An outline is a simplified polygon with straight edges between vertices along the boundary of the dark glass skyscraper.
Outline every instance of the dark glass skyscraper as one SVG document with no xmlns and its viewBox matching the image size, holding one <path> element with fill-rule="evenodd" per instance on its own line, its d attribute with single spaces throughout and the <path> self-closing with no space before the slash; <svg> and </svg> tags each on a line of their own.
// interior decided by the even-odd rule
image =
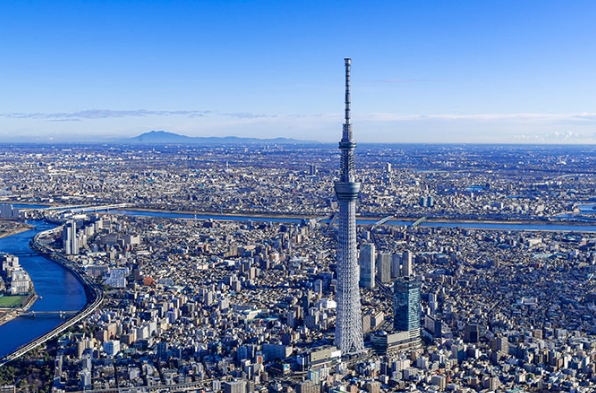
<svg viewBox="0 0 596 393">
<path fill-rule="evenodd" d="M 394 312 L 394 331 L 408 331 L 413 333 L 419 335 L 420 327 L 420 279 L 411 275 L 406 277 L 398 277 L 394 282 L 394 300 L 393 304 Z"/>
</svg>

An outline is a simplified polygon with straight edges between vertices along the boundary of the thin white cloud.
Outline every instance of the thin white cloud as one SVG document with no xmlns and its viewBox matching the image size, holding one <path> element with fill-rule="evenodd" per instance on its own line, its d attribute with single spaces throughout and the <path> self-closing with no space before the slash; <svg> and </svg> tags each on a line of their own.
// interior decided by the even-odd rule
<svg viewBox="0 0 596 393">
<path fill-rule="evenodd" d="M 274 115 L 257 114 L 251 113 L 242 112 L 238 112 L 236 113 L 222 113 L 221 115 L 223 116 L 232 118 L 237 119 L 257 119 L 266 118 L 277 117 Z"/>
<path fill-rule="evenodd" d="M 275 114 L 271 115 L 259 113 L 239 112 L 220 112 L 208 110 L 147 110 L 143 109 L 129 110 L 92 109 L 80 111 L 48 113 L 34 112 L 28 113 L 22 112 L 0 113 L 0 117 L 14 119 L 40 119 L 54 121 L 74 121 L 85 119 L 91 120 L 112 118 L 135 117 L 146 117 L 155 116 L 159 117 L 182 116 L 191 118 L 204 117 L 221 117 L 239 120 L 270 119 L 276 119 L 280 120 L 287 119 L 304 118 L 319 119 L 323 118 L 332 119 L 341 118 L 336 114 L 315 114 L 291 115 Z M 537 113 L 519 113 L 497 114 L 493 113 L 477 114 L 410 114 L 380 113 L 356 114 L 353 119 L 362 121 L 381 122 L 425 121 L 433 120 L 456 121 L 460 120 L 475 121 L 541 121 L 550 122 L 563 121 L 596 122 L 596 113 L 583 113 L 559 114 Z"/>
<path fill-rule="evenodd" d="M 211 113 L 210 111 L 184 110 L 146 110 L 142 109 L 134 110 L 120 110 L 98 109 L 90 109 L 81 111 L 69 112 L 47 113 L 34 112 L 30 113 L 1 113 L 0 117 L 16 119 L 44 119 L 48 120 L 87 119 L 102 119 L 111 118 L 134 117 L 163 116 L 174 116 L 179 115 L 193 117 L 201 117 Z"/>
<path fill-rule="evenodd" d="M 276 115 L 268 115 L 259 113 L 239 112 L 227 112 L 223 113 L 209 110 L 146 110 L 144 109 L 130 110 L 91 109 L 82 111 L 68 112 L 44 113 L 36 112 L 26 113 L 24 112 L 0 113 L 0 117 L 12 119 L 38 119 L 50 121 L 71 121 L 90 120 L 131 117 L 158 117 L 181 116 L 191 118 L 200 118 L 208 116 L 221 117 L 233 119 L 259 119 L 276 117 Z"/>
<path fill-rule="evenodd" d="M 583 134 L 571 131 L 554 131 L 554 132 L 543 134 L 517 134 L 513 136 L 517 141 L 526 142 L 532 142 L 569 143 L 577 143 L 590 142 L 596 140 L 596 134 Z"/>
<path fill-rule="evenodd" d="M 406 83 L 425 82 L 429 82 L 440 81 L 437 79 L 418 79 L 398 78 L 392 78 L 388 79 L 385 79 L 375 80 L 375 82 L 386 83 Z"/>
<path fill-rule="evenodd" d="M 419 121 L 432 120 L 455 121 L 461 120 L 470 121 L 542 121 L 546 122 L 571 121 L 596 122 L 596 113 L 558 114 L 532 113 L 493 114 L 422 114 L 406 115 L 390 113 L 369 113 L 354 117 L 366 121 L 382 121 L 386 122 L 391 121 Z"/>
<path fill-rule="evenodd" d="M 47 121 L 54 122 L 80 122 L 81 120 L 77 118 L 69 118 L 65 119 L 51 119 Z"/>
</svg>

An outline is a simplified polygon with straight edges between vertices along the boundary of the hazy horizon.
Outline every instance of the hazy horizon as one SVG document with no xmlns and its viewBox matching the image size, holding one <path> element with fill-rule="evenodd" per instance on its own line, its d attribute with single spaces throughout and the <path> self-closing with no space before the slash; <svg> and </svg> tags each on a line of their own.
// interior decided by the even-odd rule
<svg viewBox="0 0 596 393">
<path fill-rule="evenodd" d="M 165 145 L 212 146 L 240 143 L 245 140 L 250 140 L 248 145 L 259 145 L 260 141 L 267 143 L 283 144 L 298 146 L 326 145 L 336 148 L 338 141 L 327 141 L 309 140 L 286 137 L 261 138 L 257 137 L 240 137 L 236 135 L 208 136 L 193 136 L 174 133 L 170 133 L 176 136 L 197 138 L 193 141 L 146 141 L 134 141 L 139 137 L 154 132 L 169 132 L 161 130 L 153 130 L 145 133 L 128 137 L 94 137 L 90 135 L 81 135 L 70 138 L 66 136 L 58 138 L 38 139 L 16 137 L 5 140 L 0 140 L 0 145 L 94 145 L 104 144 L 109 145 Z M 521 147 L 526 146 L 563 147 L 583 146 L 588 147 L 592 146 L 596 148 L 596 144 L 576 143 L 507 142 L 381 142 L 373 142 L 361 141 L 356 144 L 362 147 L 370 145 L 405 146 L 427 145 L 450 146 L 517 146 Z M 202 138 L 206 140 L 205 144 L 201 145 Z M 234 142 L 235 137 L 240 142 Z"/>
</svg>

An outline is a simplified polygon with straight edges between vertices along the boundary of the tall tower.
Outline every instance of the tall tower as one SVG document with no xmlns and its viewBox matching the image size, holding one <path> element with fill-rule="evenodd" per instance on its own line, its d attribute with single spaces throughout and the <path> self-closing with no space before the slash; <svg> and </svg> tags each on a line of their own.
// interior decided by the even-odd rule
<svg viewBox="0 0 596 393">
<path fill-rule="evenodd" d="M 338 284 L 336 300 L 337 304 L 337 317 L 335 333 L 335 345 L 341 350 L 342 354 L 356 354 L 364 351 L 360 296 L 358 282 L 359 276 L 357 260 L 356 227 L 355 213 L 356 209 L 356 201 L 360 188 L 360 183 L 355 181 L 354 156 L 354 151 L 356 144 L 353 140 L 350 119 L 350 73 L 351 59 L 345 58 L 345 119 L 342 138 L 339 144 L 341 155 L 340 179 L 335 184 L 335 192 L 339 202 L 339 233 L 337 274 Z"/>
</svg>

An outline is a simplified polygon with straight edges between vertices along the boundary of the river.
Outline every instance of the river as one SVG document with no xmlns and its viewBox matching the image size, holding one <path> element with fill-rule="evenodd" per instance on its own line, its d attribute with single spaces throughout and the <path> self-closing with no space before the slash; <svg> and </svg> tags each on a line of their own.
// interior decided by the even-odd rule
<svg viewBox="0 0 596 393">
<path fill-rule="evenodd" d="M 517 223 L 482 221 L 466 221 L 450 220 L 445 222 L 437 221 L 425 221 L 420 224 L 421 227 L 436 227 L 496 230 L 529 231 L 551 231 L 574 232 L 596 232 L 596 223 L 581 223 L 573 224 L 536 222 L 528 223 Z M 260 217 L 237 215 L 215 215 L 153 211 L 137 210 L 131 209 L 129 210 L 115 210 L 110 213 L 117 214 L 145 217 L 175 218 L 190 219 L 195 218 L 201 220 L 206 220 L 210 219 L 218 221 L 252 221 L 256 222 L 260 221 L 273 222 L 300 223 L 304 219 L 300 217 Z M 413 221 L 409 221 L 394 219 L 388 221 L 383 225 L 404 226 L 408 226 L 412 225 Z M 357 224 L 362 225 L 370 225 L 380 220 L 371 218 L 357 217 Z M 328 220 L 323 220 L 323 222 L 328 222 Z"/>
<path fill-rule="evenodd" d="M 0 239 L 0 252 L 17 255 L 22 266 L 29 274 L 34 284 L 35 290 L 40 297 L 31 308 L 32 311 L 72 311 L 82 309 L 86 303 L 85 291 L 82 285 L 73 274 L 52 261 L 42 256 L 34 255 L 29 247 L 29 242 L 36 233 L 55 227 L 42 221 L 28 221 L 27 223 L 36 226 L 35 229 Z M 9 354 L 21 346 L 30 342 L 53 329 L 64 321 L 57 316 L 39 316 L 35 318 L 21 317 L 0 326 L 0 358 Z"/>
</svg>

